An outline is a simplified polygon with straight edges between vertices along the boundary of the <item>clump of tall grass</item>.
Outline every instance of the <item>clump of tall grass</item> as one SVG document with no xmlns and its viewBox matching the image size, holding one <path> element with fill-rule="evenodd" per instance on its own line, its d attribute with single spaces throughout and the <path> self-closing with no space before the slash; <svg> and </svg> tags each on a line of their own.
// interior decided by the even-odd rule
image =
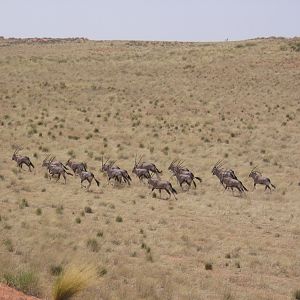
<svg viewBox="0 0 300 300">
<path fill-rule="evenodd" d="M 67 300 L 78 294 L 90 286 L 95 282 L 96 276 L 96 271 L 91 267 L 78 267 L 72 266 L 68 268 L 58 277 L 53 286 L 52 292 L 53 300 Z"/>
</svg>

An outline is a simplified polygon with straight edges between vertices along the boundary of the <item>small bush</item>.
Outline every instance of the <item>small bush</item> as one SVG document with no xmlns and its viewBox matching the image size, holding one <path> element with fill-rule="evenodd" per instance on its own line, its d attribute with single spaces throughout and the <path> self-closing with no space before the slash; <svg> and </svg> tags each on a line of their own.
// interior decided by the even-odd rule
<svg viewBox="0 0 300 300">
<path fill-rule="evenodd" d="M 79 224 L 81 223 L 81 221 L 80 217 L 77 217 L 75 220 L 76 223 Z"/>
<path fill-rule="evenodd" d="M 72 157 L 70 158 L 75 158 L 76 156 L 74 151 L 73 150 L 70 150 L 66 153 L 70 156 Z"/>
<path fill-rule="evenodd" d="M 103 277 L 106 273 L 107 275 L 107 270 L 104 268 L 99 268 L 97 273 L 99 277 Z"/>
<path fill-rule="evenodd" d="M 22 199 L 19 204 L 19 208 L 22 209 L 26 207 L 29 207 L 28 201 L 26 199 Z"/>
<path fill-rule="evenodd" d="M 97 252 L 99 251 L 99 247 L 98 243 L 96 239 L 89 239 L 87 242 L 87 247 L 93 252 Z"/>
<path fill-rule="evenodd" d="M 208 262 L 206 263 L 205 264 L 205 270 L 212 270 L 213 268 L 212 263 Z"/>
<path fill-rule="evenodd" d="M 63 214 L 63 206 L 61 205 L 56 208 L 56 213 L 59 214 Z"/>
<path fill-rule="evenodd" d="M 116 222 L 123 222 L 123 221 L 122 217 L 118 216 L 116 218 Z"/>
<path fill-rule="evenodd" d="M 36 215 L 41 215 L 42 213 L 42 209 L 41 208 L 37 208 L 36 211 Z"/>
<path fill-rule="evenodd" d="M 85 213 L 92 213 L 93 212 L 91 208 L 92 207 L 85 207 L 84 209 Z"/>
<path fill-rule="evenodd" d="M 10 273 L 7 273 L 3 275 L 4 280 L 7 285 L 23 292 L 26 294 L 36 296 L 38 295 L 37 285 L 38 283 L 38 279 L 36 275 L 32 272 L 29 272 L 23 271 L 18 274 L 14 275 Z"/>
<path fill-rule="evenodd" d="M 103 231 L 98 231 L 97 233 L 97 237 L 103 237 Z"/>
<path fill-rule="evenodd" d="M 50 268 L 50 274 L 53 276 L 57 276 L 61 275 L 62 271 L 63 271 L 63 267 L 60 265 L 51 265 Z"/>
<path fill-rule="evenodd" d="M 4 242 L 5 248 L 6 246 L 7 251 L 12 252 L 14 251 L 14 248 L 11 240 L 10 239 L 6 239 Z"/>
<path fill-rule="evenodd" d="M 294 293 L 294 298 L 298 300 L 300 300 L 300 288 L 298 291 L 297 289 Z"/>
</svg>

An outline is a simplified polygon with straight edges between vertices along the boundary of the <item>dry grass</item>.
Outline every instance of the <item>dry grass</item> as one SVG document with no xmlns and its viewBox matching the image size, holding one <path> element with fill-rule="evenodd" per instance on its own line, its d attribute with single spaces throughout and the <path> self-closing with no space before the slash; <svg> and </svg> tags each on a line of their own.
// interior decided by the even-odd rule
<svg viewBox="0 0 300 300">
<path fill-rule="evenodd" d="M 77 295 L 85 289 L 93 284 L 95 279 L 95 271 L 92 267 L 87 267 L 81 268 L 72 266 L 66 269 L 57 279 L 54 284 L 53 289 L 53 300 L 67 300 L 72 298 Z"/>
<path fill-rule="evenodd" d="M 299 184 L 300 66 L 299 52 L 291 48 L 299 42 L 280 38 L 248 41 L 219 43 L 83 42 L 16 44 L 0 39 L 0 154 L 0 276 L 18 267 L 28 271 L 34 269 L 39 278 L 39 289 L 45 298 L 51 297 L 51 287 L 56 278 L 50 266 L 62 266 L 83 261 L 96 267 L 99 275 L 96 285 L 82 292 L 78 299 L 258 299 L 289 300 L 299 286 L 300 268 L 299 243 L 300 229 Z M 178 201 L 153 198 L 147 186 L 134 178 L 131 186 L 111 186 L 99 171 L 102 155 L 118 160 L 117 164 L 131 171 L 136 154 L 144 154 L 146 159 L 156 163 L 164 179 L 169 179 L 168 165 L 175 158 L 185 159 L 185 164 L 204 180 L 196 189 L 183 193 L 173 179 L 172 184 L 178 192 Z M 81 188 L 79 178 L 68 176 L 67 185 L 48 179 L 41 165 L 43 158 L 51 153 L 64 162 L 70 157 L 87 162 L 88 167 L 101 181 L 100 189 L 93 183 L 89 192 Z M 228 167 L 232 168 L 250 191 L 244 199 L 223 190 L 211 172 L 212 165 L 221 158 L 225 159 Z M 273 193 L 265 192 L 261 186 L 252 192 L 253 182 L 247 175 L 255 164 L 278 187 Z M 23 145 L 21 153 L 30 156 L 35 167 L 34 172 L 19 171 L 11 160 L 12 150 L 15 144 Z M 206 263 L 211 264 L 213 270 L 205 270 Z"/>
</svg>

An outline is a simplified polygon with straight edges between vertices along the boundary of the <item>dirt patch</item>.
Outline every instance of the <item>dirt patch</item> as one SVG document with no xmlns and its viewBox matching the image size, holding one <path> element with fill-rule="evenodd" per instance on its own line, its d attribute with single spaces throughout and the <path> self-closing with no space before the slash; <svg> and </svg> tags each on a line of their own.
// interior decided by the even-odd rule
<svg viewBox="0 0 300 300">
<path fill-rule="evenodd" d="M 38 298 L 30 296 L 28 296 L 14 289 L 4 285 L 0 285 L 0 299 L 3 300 L 37 300 Z"/>
</svg>

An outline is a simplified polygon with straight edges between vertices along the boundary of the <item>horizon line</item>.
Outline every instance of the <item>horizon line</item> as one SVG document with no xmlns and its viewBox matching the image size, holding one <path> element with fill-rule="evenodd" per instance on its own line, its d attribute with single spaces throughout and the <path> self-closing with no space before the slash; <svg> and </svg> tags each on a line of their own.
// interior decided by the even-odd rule
<svg viewBox="0 0 300 300">
<path fill-rule="evenodd" d="M 25 36 L 21 37 L 9 36 L 9 37 L 2 35 L 0 35 L 0 39 L 62 39 L 60 40 L 67 39 L 82 39 L 90 41 L 101 42 L 128 42 L 132 41 L 143 42 L 168 42 L 173 43 L 171 42 L 184 43 L 208 43 L 231 42 L 238 42 L 255 40 L 274 39 L 296 39 L 300 38 L 300 36 L 266 36 L 256 37 L 245 39 L 232 39 L 232 40 L 228 38 L 221 40 L 202 40 L 204 41 L 198 40 L 162 40 L 156 39 L 158 40 L 144 39 L 95 39 L 82 36 L 63 36 L 65 37 L 59 36 L 61 37 L 55 36 Z"/>
</svg>

